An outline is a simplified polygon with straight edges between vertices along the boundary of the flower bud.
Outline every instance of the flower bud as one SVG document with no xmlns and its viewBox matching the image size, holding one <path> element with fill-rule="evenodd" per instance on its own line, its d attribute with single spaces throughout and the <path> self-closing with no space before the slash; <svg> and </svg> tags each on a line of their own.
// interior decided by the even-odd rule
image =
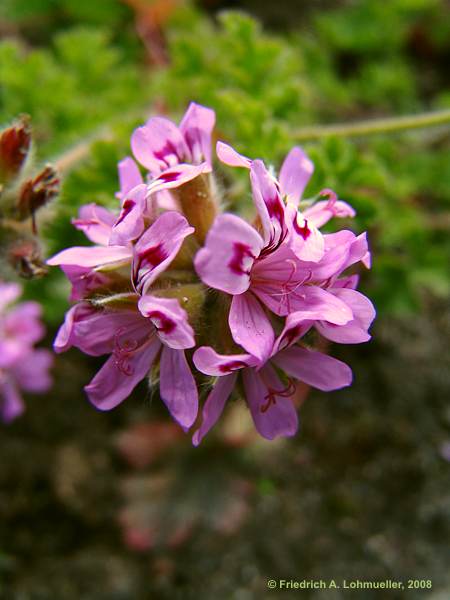
<svg viewBox="0 0 450 600">
<path fill-rule="evenodd" d="M 29 116 L 23 115 L 15 124 L 0 133 L 0 183 L 6 183 L 18 174 L 26 159 L 30 148 L 31 140 L 31 130 Z"/>
<path fill-rule="evenodd" d="M 190 224 L 196 229 L 194 235 L 200 244 L 203 244 L 207 234 L 218 212 L 217 203 L 214 197 L 214 183 L 211 176 L 205 175 L 201 175 L 182 185 L 176 191 L 176 195 L 180 203 L 182 210 Z"/>
</svg>

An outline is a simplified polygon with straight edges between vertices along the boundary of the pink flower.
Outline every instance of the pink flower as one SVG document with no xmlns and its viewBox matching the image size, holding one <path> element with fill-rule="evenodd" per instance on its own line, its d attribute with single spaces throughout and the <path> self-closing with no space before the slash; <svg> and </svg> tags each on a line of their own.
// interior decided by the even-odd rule
<svg viewBox="0 0 450 600">
<path fill-rule="evenodd" d="M 40 320 L 41 314 L 41 306 L 34 302 L 25 302 L 9 307 L 21 294 L 21 289 L 18 284 L 0 283 L 0 418 L 5 422 L 10 422 L 24 411 L 24 406 L 20 391 L 41 393 L 47 391 L 51 385 L 51 380 L 48 372 L 52 362 L 51 353 L 43 349 L 35 349 L 34 345 L 44 336 L 45 330 Z"/>
<path fill-rule="evenodd" d="M 117 215 L 93 204 L 82 208 L 74 223 L 95 245 L 65 249 L 47 262 L 52 265 L 60 265 L 72 283 L 72 300 L 82 300 L 69 311 L 54 343 L 58 353 L 74 345 L 89 355 L 111 355 L 86 389 L 90 401 L 101 410 L 110 410 L 123 401 L 159 361 L 160 395 L 174 418 L 187 430 L 194 423 L 198 408 L 197 387 L 185 351 L 194 347 L 194 332 L 178 300 L 182 300 L 195 324 L 210 324 L 211 346 L 203 346 L 194 353 L 193 361 L 199 372 L 218 378 L 204 406 L 202 424 L 193 437 L 196 445 L 218 419 L 238 377 L 242 379 L 246 400 L 258 431 L 268 439 L 295 434 L 299 423 L 291 398 L 295 389 L 294 379 L 326 391 L 350 385 L 352 375 L 346 364 L 297 344 L 312 327 L 328 339 L 342 343 L 360 343 L 371 339 L 368 331 L 376 312 L 370 301 L 355 289 L 359 279 L 347 270 L 359 262 L 370 268 L 370 255 L 365 234 L 357 236 L 348 230 L 324 234 L 319 229 L 333 217 L 354 217 L 354 210 L 327 188 L 312 199 L 301 199 L 314 167 L 302 149 L 293 147 L 285 159 L 278 178 L 259 160 L 251 160 L 219 141 L 216 152 L 224 164 L 248 169 L 257 217 L 251 225 L 236 215 L 218 212 L 217 190 L 211 177 L 211 134 L 215 119 L 213 111 L 192 103 L 178 126 L 164 118 L 154 117 L 132 134 L 131 147 L 136 160 L 149 171 L 143 176 L 135 160 L 128 156 L 118 164 L 120 211 Z M 213 348 L 216 340 L 226 352 L 233 352 L 232 340 L 242 348 L 242 353 L 219 355 Z M 222 315 L 227 318 L 232 341 L 222 327 Z M 224 313 L 228 306 L 227 295 L 231 297 L 229 314 Z M 218 310 L 217 323 L 210 311 Z M 208 287 L 218 291 L 208 296 Z"/>
<path fill-rule="evenodd" d="M 211 171 L 211 136 L 215 123 L 215 111 L 191 102 L 178 128 L 171 120 L 161 117 L 151 117 L 145 125 L 136 129 L 131 138 L 131 146 L 135 158 L 155 177 L 177 165 L 184 163 L 195 165 L 199 165 L 206 162 Z"/>
<path fill-rule="evenodd" d="M 351 370 L 345 363 L 326 355 L 295 345 L 303 332 L 303 316 L 297 313 L 292 313 L 287 318 L 284 329 L 273 345 L 270 357 L 267 361 L 262 362 L 250 354 L 219 355 L 210 347 L 201 347 L 195 353 L 193 359 L 195 365 L 201 372 L 218 378 L 203 407 L 201 426 L 193 435 L 193 444 L 197 446 L 220 417 L 227 401 L 235 386 L 239 374 L 241 375 L 247 403 L 256 428 L 261 435 L 270 440 L 280 436 L 288 437 L 296 434 L 298 427 L 297 411 L 291 400 L 296 388 L 293 380 L 298 380 L 324 391 L 336 390 L 351 384 L 352 378 Z M 285 381 L 281 380 L 276 368 L 281 369 L 287 376 Z"/>
<path fill-rule="evenodd" d="M 174 211 L 168 211 L 160 215 L 145 232 L 135 245 L 105 245 L 109 213 L 105 208 L 101 214 L 95 205 L 87 205 L 80 210 L 80 218 L 73 222 L 93 241 L 97 241 L 99 245 L 86 247 L 73 247 L 62 251 L 46 261 L 50 265 L 60 265 L 73 284 L 72 299 L 81 299 L 97 287 L 108 283 L 113 270 L 131 264 L 133 276 L 132 281 L 136 290 L 141 293 L 153 282 L 160 273 L 166 269 L 176 256 L 185 238 L 194 231 L 188 224 L 184 216 Z M 91 214 L 95 214 L 99 224 L 94 225 Z"/>
<path fill-rule="evenodd" d="M 357 311 L 364 302 L 356 293 L 329 290 L 331 280 L 357 260 L 367 259 L 368 253 L 365 237 L 360 239 L 349 231 L 324 236 L 305 219 L 299 224 L 296 205 L 312 172 L 312 164 L 299 148 L 293 148 L 282 166 L 279 184 L 268 172 L 261 161 L 251 161 L 223 143 L 218 143 L 218 154 L 222 161 L 229 165 L 249 168 L 254 200 L 262 227 L 262 235 L 241 218 L 230 214 L 219 214 L 208 234 L 204 245 L 195 258 L 195 269 L 205 284 L 233 295 L 229 317 L 229 324 L 234 341 L 260 360 L 267 360 L 274 340 L 274 335 L 270 319 L 261 303 L 277 315 L 285 316 L 294 311 L 302 311 L 305 316 L 312 314 L 314 319 L 324 323 L 323 330 L 329 333 L 332 326 L 337 330 L 359 318 L 352 310 L 352 305 Z M 328 204 L 317 211 L 317 222 L 323 223 L 333 211 Z M 345 208 L 339 204 L 340 214 L 345 214 Z M 367 315 L 361 324 L 369 322 Z M 284 205 L 283 197 L 288 199 L 288 204 Z"/>
<path fill-rule="evenodd" d="M 106 208 L 93 204 L 88 204 L 80 208 L 78 218 L 72 220 L 73 225 L 84 233 L 89 240 L 93 242 L 95 246 L 85 246 L 73 247 L 63 250 L 47 260 L 47 264 L 53 266 L 60 266 L 72 284 L 71 300 L 75 301 L 85 297 L 98 288 L 108 284 L 111 280 L 106 273 L 107 270 L 116 269 L 131 262 L 132 256 L 132 249 L 130 245 L 109 245 L 113 225 L 117 221 L 117 216 Z"/>
<path fill-rule="evenodd" d="M 73 346 L 92 356 L 112 354 L 91 382 L 84 388 L 90 401 L 100 410 L 110 410 L 127 398 L 138 383 L 148 374 L 160 353 L 160 394 L 174 419 L 186 430 L 192 425 L 197 415 L 198 405 L 197 389 L 183 350 L 195 346 L 193 330 L 188 322 L 186 313 L 179 305 L 178 300 L 145 295 L 138 302 L 138 310 L 97 310 L 87 303 L 79 303 L 69 310 L 54 342 L 55 352 L 63 352 Z"/>
<path fill-rule="evenodd" d="M 144 229 L 146 220 L 151 222 L 155 219 L 160 209 L 170 210 L 179 209 L 178 201 L 169 191 L 186 183 L 205 173 L 211 172 L 211 137 L 215 122 L 215 111 L 191 102 L 178 128 L 170 119 L 159 117 L 151 117 L 145 125 L 137 128 L 133 133 L 131 139 L 131 147 L 136 160 L 147 168 L 149 185 L 145 185 L 137 164 L 131 157 L 127 157 L 118 164 L 119 171 L 120 191 L 117 196 L 121 199 L 122 208 L 119 218 L 113 229 L 112 243 L 124 243 L 138 238 Z"/>
</svg>

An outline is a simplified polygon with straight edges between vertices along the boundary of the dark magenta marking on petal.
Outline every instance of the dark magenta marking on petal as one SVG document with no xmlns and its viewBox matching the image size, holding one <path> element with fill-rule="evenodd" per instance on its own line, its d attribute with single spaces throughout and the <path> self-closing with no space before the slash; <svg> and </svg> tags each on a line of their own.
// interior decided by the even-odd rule
<svg viewBox="0 0 450 600">
<path fill-rule="evenodd" d="M 285 347 L 289 345 L 296 339 L 301 335 L 302 329 L 303 328 L 302 324 L 297 324 L 292 328 L 288 330 L 285 334 L 285 341 L 286 343 L 284 345 Z"/>
<path fill-rule="evenodd" d="M 219 370 L 223 373 L 230 373 L 236 370 L 247 367 L 247 365 L 245 362 L 238 360 L 234 360 L 227 363 L 223 364 L 219 366 Z"/>
<path fill-rule="evenodd" d="M 149 263 L 153 267 L 154 267 L 160 264 L 168 257 L 168 252 L 164 249 L 162 241 L 155 246 L 148 248 L 144 251 L 139 254 L 139 269 L 143 263 Z"/>
<path fill-rule="evenodd" d="M 295 216 L 293 221 L 293 225 L 296 232 L 305 240 L 311 235 L 311 231 L 308 226 L 307 220 L 305 218 L 304 223 L 304 224 L 301 228 L 297 220 L 297 216 Z"/>
<path fill-rule="evenodd" d="M 147 314 L 147 317 L 151 319 L 157 330 L 167 334 L 171 333 L 176 327 L 176 323 L 160 311 L 154 310 Z M 154 322 L 156 319 L 157 323 Z"/>
<path fill-rule="evenodd" d="M 175 172 L 169 173 L 171 172 L 167 173 L 162 173 L 158 176 L 157 180 L 161 180 L 164 182 L 170 182 L 175 181 L 179 178 L 180 174 L 179 172 Z"/>
<path fill-rule="evenodd" d="M 279 197 L 275 196 L 270 198 L 265 201 L 268 211 L 270 217 L 275 219 L 282 224 L 284 220 L 284 213 L 283 206 Z"/>
<path fill-rule="evenodd" d="M 243 269 L 243 262 L 246 257 L 255 259 L 255 257 L 251 251 L 251 248 L 247 245 L 241 242 L 233 242 L 233 256 L 228 265 L 232 272 L 239 275 L 249 274 L 249 270 Z"/>
<path fill-rule="evenodd" d="M 177 157 L 180 162 L 181 158 L 178 153 L 176 148 L 173 143 L 168 139 L 165 144 L 162 148 L 158 150 L 153 152 L 154 156 L 159 160 L 165 162 L 167 165 L 166 156 L 173 155 Z"/>
<path fill-rule="evenodd" d="M 136 205 L 134 201 L 130 199 L 126 199 L 123 204 L 121 212 L 117 221 L 115 224 L 115 226 L 119 225 L 128 215 L 131 211 Z"/>
</svg>

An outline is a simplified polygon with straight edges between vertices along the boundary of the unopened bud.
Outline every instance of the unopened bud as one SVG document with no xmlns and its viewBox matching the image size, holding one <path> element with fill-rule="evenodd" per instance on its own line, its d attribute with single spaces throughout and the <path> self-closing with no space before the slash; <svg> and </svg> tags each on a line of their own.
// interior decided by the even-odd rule
<svg viewBox="0 0 450 600">
<path fill-rule="evenodd" d="M 60 181 L 55 170 L 51 165 L 47 165 L 37 176 L 32 179 L 26 181 L 23 185 L 19 196 L 18 205 L 19 219 L 26 219 L 30 216 L 33 220 L 33 231 L 36 232 L 34 216 L 36 211 L 40 208 L 45 205 L 58 194 Z"/>
<path fill-rule="evenodd" d="M 8 255 L 8 260 L 12 266 L 20 276 L 29 279 L 42 277 L 47 274 L 48 270 L 42 260 L 40 249 L 35 240 L 28 239 L 18 241 L 9 248 Z"/>
<path fill-rule="evenodd" d="M 0 133 L 0 182 L 5 183 L 18 174 L 24 163 L 29 152 L 31 141 L 31 129 L 29 117 L 24 115 L 13 125 Z"/>
<path fill-rule="evenodd" d="M 217 214 L 218 207 L 214 196 L 213 181 L 210 175 L 201 175 L 184 184 L 175 191 L 181 205 L 182 210 L 190 224 L 195 228 L 195 237 L 202 246 L 207 234 Z"/>
</svg>

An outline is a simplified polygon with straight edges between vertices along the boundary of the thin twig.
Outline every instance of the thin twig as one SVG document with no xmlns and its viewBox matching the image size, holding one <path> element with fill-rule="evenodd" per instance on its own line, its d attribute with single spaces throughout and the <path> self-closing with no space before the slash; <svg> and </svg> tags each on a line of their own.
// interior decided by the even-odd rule
<svg viewBox="0 0 450 600">
<path fill-rule="evenodd" d="M 342 137 L 352 137 L 386 133 L 392 133 L 422 128 L 446 125 L 450 125 L 450 109 L 432 112 L 370 120 L 344 124 L 321 125 L 301 128 L 293 133 L 293 138 L 297 141 L 303 141 L 316 140 L 331 136 Z"/>
</svg>

